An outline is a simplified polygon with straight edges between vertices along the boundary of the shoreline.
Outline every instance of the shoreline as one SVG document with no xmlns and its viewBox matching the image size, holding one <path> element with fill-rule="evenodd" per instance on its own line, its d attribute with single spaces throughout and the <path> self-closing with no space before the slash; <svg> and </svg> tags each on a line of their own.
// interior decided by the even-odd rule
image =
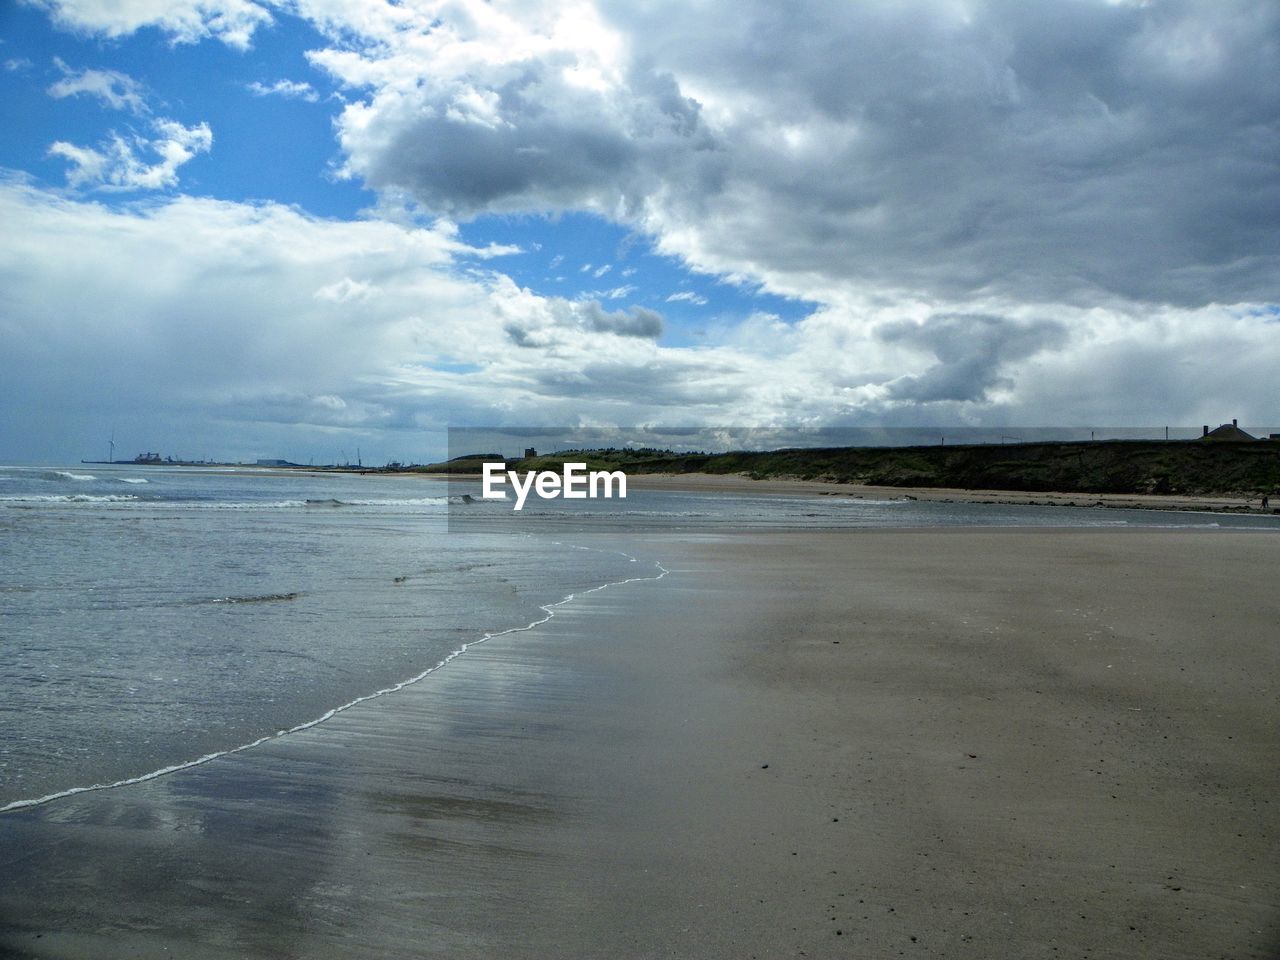
<svg viewBox="0 0 1280 960">
<path fill-rule="evenodd" d="M 677 474 L 633 473 L 627 475 L 628 483 L 637 489 L 773 496 L 838 496 L 859 499 L 909 499 L 950 503 L 973 503 L 1015 505 L 1089 507 L 1123 509 L 1181 511 L 1259 515 L 1280 515 L 1280 501 L 1263 511 L 1260 495 L 1247 496 L 1227 494 L 1204 495 L 1070 492 L 871 485 L 827 481 L 777 478 L 754 479 L 744 474 L 681 473 Z M 417 478 L 434 481 L 480 481 L 480 474 L 389 471 L 373 468 L 331 468 L 304 466 L 291 467 L 223 464 L 143 464 L 187 470 L 283 477 L 300 475 L 405 478 Z M 134 466 L 134 464 L 115 462 L 112 467 Z"/>
<path fill-rule="evenodd" d="M 1044 492 L 918 487 L 892 487 L 817 481 L 770 479 L 756 480 L 740 475 L 722 477 L 708 474 L 637 474 L 628 476 L 628 482 L 640 489 L 670 489 L 719 493 L 758 493 L 768 495 L 842 496 L 858 499 L 911 499 L 937 502 L 1019 504 L 1037 506 L 1061 506 L 1182 511 L 1243 513 L 1263 515 L 1280 514 L 1280 508 L 1261 509 L 1250 505 L 1259 497 L 1159 495 Z"/>
<path fill-rule="evenodd" d="M 1260 497 L 1217 495 L 1211 496 L 1046 492 L 931 487 L 883 486 L 797 479 L 754 479 L 742 474 L 727 475 L 694 473 L 666 474 L 636 473 L 627 475 L 628 484 L 636 489 L 772 496 L 836 496 L 856 499 L 917 500 L 950 503 L 972 503 L 1041 506 L 1056 506 L 1251 514 L 1266 516 L 1280 514 L 1280 506 L 1261 510 Z M 452 474 L 396 473 L 387 476 L 418 476 L 436 480 L 479 481 L 480 474 Z"/>
<path fill-rule="evenodd" d="M 562 608 L 575 600 L 610 588 L 640 582 L 661 580 L 671 572 L 654 560 L 655 575 L 610 581 L 575 591 L 555 600 L 540 604 L 536 608 L 542 615 L 527 623 L 483 632 L 446 653 L 439 661 L 404 679 L 329 708 L 321 715 L 234 746 L 226 747 L 194 758 L 176 761 L 161 768 L 117 780 L 67 787 L 43 796 L 5 800 L 0 797 L 0 817 L 13 812 L 37 808 L 71 797 L 129 787 L 183 772 L 223 758 L 255 749 L 271 742 L 315 728 L 351 709 L 399 692 L 423 681 L 479 645 L 500 638 L 533 630 L 555 618 Z"/>
<path fill-rule="evenodd" d="M 137 786 L 74 797 L 0 817 L 0 955 L 27 958 L 277 957 L 586 958 L 903 955 L 1048 958 L 1060 950 L 1116 958 L 1222 955 L 1266 959 L 1280 941 L 1280 752 L 1274 735 L 1280 670 L 1273 634 L 1280 541 L 1236 532 L 963 529 L 876 531 L 618 538 L 640 560 L 658 560 L 672 575 L 595 593 L 530 630 L 484 643 L 427 682 L 352 708 L 318 727 Z"/>
</svg>

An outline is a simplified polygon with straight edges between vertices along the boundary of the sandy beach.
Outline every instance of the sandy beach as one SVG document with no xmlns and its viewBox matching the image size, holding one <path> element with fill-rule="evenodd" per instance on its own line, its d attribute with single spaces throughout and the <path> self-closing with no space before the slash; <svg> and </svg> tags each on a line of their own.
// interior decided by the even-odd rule
<svg viewBox="0 0 1280 960">
<path fill-rule="evenodd" d="M 1280 650 L 1277 646 L 1279 537 L 1226 531 L 951 530 L 633 538 L 631 552 L 669 568 L 666 578 L 614 586 L 563 606 L 545 626 L 479 645 L 421 684 L 349 711 L 320 726 L 171 776 L 0 816 L 0 956 L 34 958 L 303 958 L 1188 957 L 1271 958 L 1280 946 Z"/>
<path fill-rule="evenodd" d="M 892 487 L 811 480 L 785 479 L 756 480 L 745 475 L 681 474 L 631 474 L 628 482 L 638 489 L 661 489 L 772 496 L 816 495 L 876 499 L 900 499 L 906 497 L 919 500 L 962 503 L 988 503 L 1209 512 L 1280 513 L 1280 508 L 1262 508 L 1260 496 L 1209 496 L 1085 493 L 967 489 L 932 487 Z"/>
</svg>

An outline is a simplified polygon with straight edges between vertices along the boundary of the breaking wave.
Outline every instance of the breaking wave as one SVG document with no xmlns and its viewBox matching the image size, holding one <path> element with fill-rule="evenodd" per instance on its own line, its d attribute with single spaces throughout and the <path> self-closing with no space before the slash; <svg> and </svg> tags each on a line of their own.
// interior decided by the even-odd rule
<svg viewBox="0 0 1280 960">
<path fill-rule="evenodd" d="M 297 599 L 301 594 L 297 592 L 269 594 L 252 596 L 233 596 L 213 599 L 207 602 L 215 604 L 244 604 L 278 602 Z"/>
<path fill-rule="evenodd" d="M 0 502 L 63 503 L 106 503 L 136 501 L 139 497 L 126 494 L 114 495 L 64 494 L 54 494 L 50 495 L 28 495 L 0 496 Z"/>
</svg>

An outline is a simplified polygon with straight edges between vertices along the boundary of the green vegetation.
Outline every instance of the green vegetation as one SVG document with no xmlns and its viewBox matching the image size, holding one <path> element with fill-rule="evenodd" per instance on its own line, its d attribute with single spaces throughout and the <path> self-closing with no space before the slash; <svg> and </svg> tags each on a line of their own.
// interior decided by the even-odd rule
<svg viewBox="0 0 1280 960">
<path fill-rule="evenodd" d="M 509 463 L 516 469 L 560 470 L 564 461 L 585 462 L 589 469 L 623 469 L 629 474 L 664 473 L 740 474 L 756 479 L 798 479 L 879 485 L 1046 492 L 1207 495 L 1272 493 L 1280 491 L 1280 441 L 1208 443 L 1197 441 L 1101 441 L 1093 442 L 897 447 L 798 448 L 764 452 L 676 453 L 671 451 L 604 449 L 567 451 Z M 419 469 L 442 472 L 479 472 L 482 460 L 466 458 Z"/>
</svg>

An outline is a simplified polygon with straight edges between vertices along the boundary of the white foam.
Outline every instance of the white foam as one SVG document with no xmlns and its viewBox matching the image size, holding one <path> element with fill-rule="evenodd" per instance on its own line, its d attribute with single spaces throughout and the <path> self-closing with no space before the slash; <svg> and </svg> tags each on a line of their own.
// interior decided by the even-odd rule
<svg viewBox="0 0 1280 960">
<path fill-rule="evenodd" d="M 317 718 L 223 751 L 212 752 L 195 759 L 168 766 L 142 775 L 113 782 L 74 787 L 38 798 L 14 801 L 0 807 L 0 814 L 41 805 L 74 795 L 134 785 L 207 763 L 218 758 L 246 751 L 271 741 L 312 728 L 357 705 L 394 693 L 419 682 L 464 654 L 472 647 L 495 638 L 529 631 L 553 619 L 556 609 L 569 603 L 576 598 L 630 583 L 661 580 L 670 572 L 661 562 L 653 560 L 658 575 L 649 577 L 634 577 L 609 582 L 574 593 L 568 594 L 558 601 L 539 606 L 545 615 L 524 625 L 484 634 L 479 638 L 459 646 L 434 665 L 409 678 L 331 709 Z M 601 551 L 595 548 L 552 541 L 556 545 L 575 549 L 618 554 L 636 563 L 638 558 L 619 551 Z"/>
<path fill-rule="evenodd" d="M 896 506 L 916 502 L 908 498 L 890 499 L 881 499 L 859 498 L 843 496 L 833 496 L 822 502 L 843 506 Z"/>
<path fill-rule="evenodd" d="M 447 505 L 452 498 L 442 496 L 440 497 L 394 499 L 358 499 L 339 502 L 347 505 L 366 506 L 411 506 L 434 505 Z"/>
<path fill-rule="evenodd" d="M 79 481 L 93 481 L 97 479 L 95 475 L 82 474 L 78 474 L 68 471 L 53 471 L 56 475 L 67 479 Z"/>
<path fill-rule="evenodd" d="M 58 495 L 38 495 L 8 496 L 0 497 L 0 501 L 7 502 L 73 503 L 102 503 L 136 501 L 139 497 L 132 495 L 99 495 L 77 494 L 60 494 Z"/>
<path fill-rule="evenodd" d="M 131 484 L 145 484 L 149 482 L 146 478 L 128 478 L 122 477 L 118 478 L 119 482 Z"/>
</svg>

